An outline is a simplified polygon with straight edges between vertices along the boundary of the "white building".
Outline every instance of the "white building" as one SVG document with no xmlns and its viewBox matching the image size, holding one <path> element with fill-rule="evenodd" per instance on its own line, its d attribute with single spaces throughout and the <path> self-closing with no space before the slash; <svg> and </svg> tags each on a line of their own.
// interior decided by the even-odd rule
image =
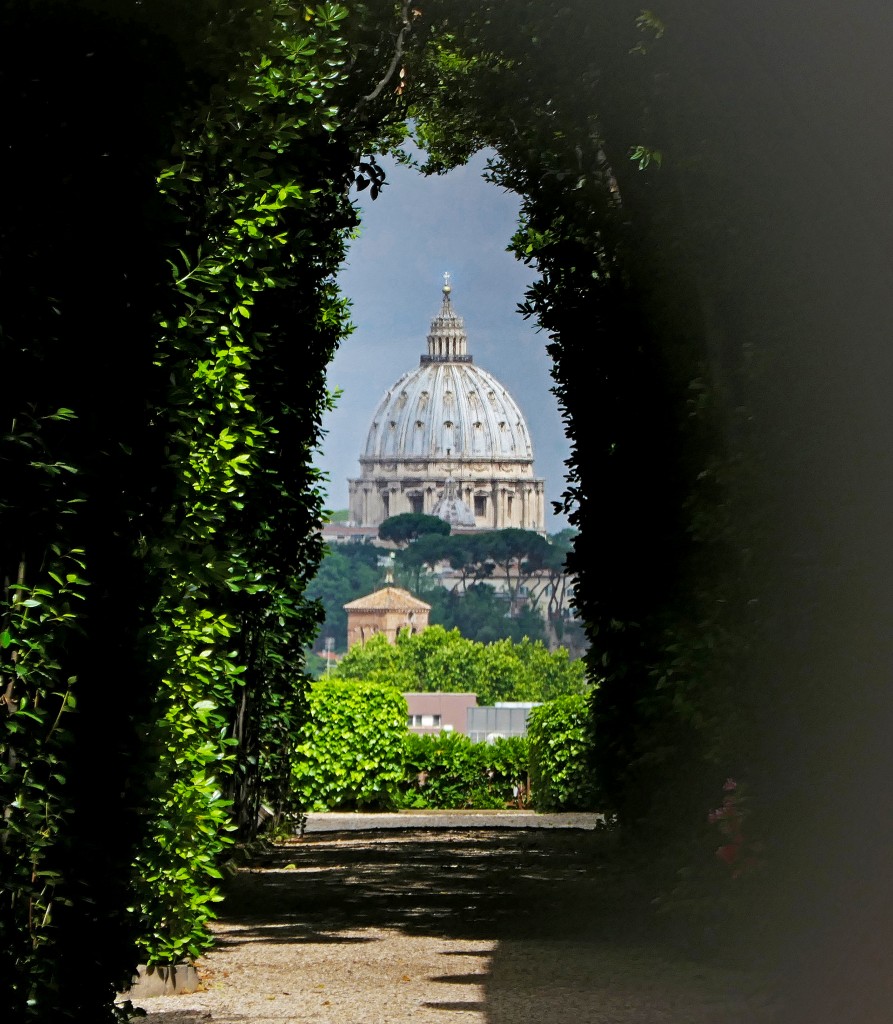
<svg viewBox="0 0 893 1024">
<path fill-rule="evenodd" d="M 411 512 L 439 514 L 457 528 L 498 529 L 517 527 L 545 533 L 544 480 L 534 477 L 533 450 L 526 422 L 514 399 L 492 374 L 474 364 L 468 350 L 463 319 L 453 310 L 449 278 L 446 274 L 441 309 L 432 321 L 425 354 L 417 368 L 403 375 L 385 395 L 374 415 L 360 463 L 360 477 L 349 481 L 350 521 L 355 526 L 374 527 L 395 514 Z"/>
</svg>

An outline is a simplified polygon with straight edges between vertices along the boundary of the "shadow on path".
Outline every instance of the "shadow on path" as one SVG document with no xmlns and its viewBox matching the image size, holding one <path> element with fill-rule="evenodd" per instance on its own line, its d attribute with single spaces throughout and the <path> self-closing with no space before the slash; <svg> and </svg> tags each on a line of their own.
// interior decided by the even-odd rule
<svg viewBox="0 0 893 1024">
<path fill-rule="evenodd" d="M 457 1012 L 494 1024 L 661 1024 L 756 1024 L 769 1019 L 751 996 L 755 981 L 744 972 L 691 962 L 669 948 L 656 932 L 647 897 L 619 872 L 610 834 L 578 830 L 477 829 L 376 831 L 307 835 L 263 857 L 233 878 L 224 907 L 220 940 L 223 947 L 265 944 L 356 944 L 376 941 L 370 934 L 384 929 L 458 943 L 444 956 L 483 956 L 460 948 L 465 941 L 486 941 L 487 973 L 459 973 L 430 969 L 425 979 L 425 1019 L 447 1021 Z M 450 996 L 438 1000 L 438 987 L 450 985 Z M 451 998 L 467 983 L 468 1000 Z"/>
</svg>

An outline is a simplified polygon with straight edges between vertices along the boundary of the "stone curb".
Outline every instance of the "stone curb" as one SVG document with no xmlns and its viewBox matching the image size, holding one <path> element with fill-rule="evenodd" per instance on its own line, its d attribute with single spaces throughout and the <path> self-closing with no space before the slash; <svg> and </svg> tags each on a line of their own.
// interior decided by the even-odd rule
<svg viewBox="0 0 893 1024">
<path fill-rule="evenodd" d="M 186 963 L 169 966 L 158 966 L 150 968 L 145 965 L 138 965 L 130 989 L 118 994 L 118 1001 L 129 999 L 133 1000 L 163 996 L 195 993 L 200 988 L 200 980 L 194 965 Z"/>
</svg>

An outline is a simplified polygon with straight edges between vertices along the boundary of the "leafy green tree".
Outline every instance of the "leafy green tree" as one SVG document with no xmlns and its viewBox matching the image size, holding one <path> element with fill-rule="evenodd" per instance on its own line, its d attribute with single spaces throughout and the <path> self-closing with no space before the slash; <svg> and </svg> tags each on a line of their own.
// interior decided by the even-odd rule
<svg viewBox="0 0 893 1024">
<path fill-rule="evenodd" d="M 525 607 L 513 616 L 509 615 L 508 601 L 492 587 L 484 583 L 470 585 L 462 592 L 458 587 L 452 591 L 439 586 L 426 590 L 424 599 L 431 604 L 430 622 L 450 630 L 457 629 L 465 638 L 483 643 L 488 643 L 503 639 L 519 642 L 525 637 L 535 641 L 546 641 L 547 637 L 543 617 L 533 608 Z"/>
<path fill-rule="evenodd" d="M 556 542 L 548 541 L 533 531 L 510 529 L 422 538 L 397 554 L 397 564 L 407 585 L 432 605 L 431 622 L 459 630 L 471 639 L 490 641 L 505 637 L 515 640 L 528 636 L 534 639 L 550 639 L 556 646 L 563 631 L 563 619 L 568 583 L 565 561 L 570 546 L 567 538 L 560 536 Z M 459 576 L 455 588 L 447 594 L 439 586 L 425 586 L 425 572 L 431 573 L 439 563 L 445 563 Z M 502 582 L 500 597 L 494 587 L 481 586 L 482 581 L 496 578 Z M 545 603 L 545 617 L 534 607 L 541 602 Z M 521 601 L 522 588 L 532 601 Z"/>
<path fill-rule="evenodd" d="M 405 693 L 413 688 L 403 684 L 410 682 L 410 676 L 402 674 L 400 653 L 395 645 L 390 643 L 383 634 L 376 634 L 363 644 L 355 644 L 341 660 L 332 673 L 337 677 L 376 681 L 391 684 Z"/>
<path fill-rule="evenodd" d="M 417 540 L 421 537 L 432 534 L 443 536 L 449 535 L 451 530 L 450 525 L 439 517 L 420 513 L 402 513 L 386 519 L 379 527 L 378 532 L 379 539 L 392 542 L 402 546 Z"/>
<path fill-rule="evenodd" d="M 335 642 L 336 649 L 346 647 L 347 619 L 344 605 L 375 590 L 382 582 L 382 571 L 378 563 L 383 553 L 381 549 L 368 543 L 327 546 L 316 576 L 307 586 L 306 597 L 320 601 L 325 616 L 316 642 L 317 650 L 326 637 L 331 637 Z"/>
<path fill-rule="evenodd" d="M 556 641 L 560 640 L 564 631 L 564 621 L 563 616 L 566 605 L 569 586 L 567 559 L 572 550 L 572 543 L 568 537 L 551 538 L 548 546 L 531 553 L 525 567 L 529 573 L 527 580 L 527 586 L 530 594 L 539 601 L 546 600 L 545 618 Z"/>
<path fill-rule="evenodd" d="M 398 580 L 404 581 L 412 591 L 421 597 L 431 587 L 427 585 L 429 576 L 443 559 L 444 551 L 448 550 L 453 538 L 437 533 L 430 533 L 421 536 L 396 554 L 395 565 Z"/>
<path fill-rule="evenodd" d="M 557 561 L 559 550 L 563 559 L 565 548 L 555 548 L 539 534 L 528 530 L 510 528 L 508 529 L 423 538 L 398 554 L 398 563 L 417 570 L 420 565 L 430 568 L 440 562 L 445 562 L 460 573 L 459 585 L 462 591 L 472 584 L 495 576 L 502 581 L 513 611 L 521 589 L 529 584 L 533 574 L 553 555 Z"/>
<path fill-rule="evenodd" d="M 485 560 L 492 563 L 494 567 L 492 575 L 502 581 L 509 596 L 510 606 L 514 609 L 522 587 L 526 586 L 538 561 L 545 560 L 550 549 L 547 539 L 532 531 L 514 528 L 510 528 L 481 534 L 482 542 L 479 550 Z"/>
<path fill-rule="evenodd" d="M 458 587 L 463 594 L 475 584 L 491 576 L 495 567 L 489 556 L 490 541 L 488 532 L 471 534 L 460 534 L 450 538 L 450 542 L 444 545 L 444 559 L 454 571 L 459 574 Z"/>
<path fill-rule="evenodd" d="M 572 527 L 566 527 L 547 536 L 550 544 L 568 554 L 572 550 L 574 541 L 580 532 Z"/>
<path fill-rule="evenodd" d="M 439 626 L 432 626 L 418 633 L 401 632 L 394 645 L 382 635 L 375 636 L 364 645 L 355 645 L 339 663 L 336 673 L 339 677 L 367 679 L 390 683 L 404 692 L 475 692 L 481 705 L 510 700 L 540 701 L 571 693 L 582 694 L 588 691 L 583 662 L 571 660 L 565 650 L 550 652 L 542 643 L 524 639 L 517 644 L 505 639 L 487 645 L 466 639 L 455 630 L 448 631 Z"/>
</svg>

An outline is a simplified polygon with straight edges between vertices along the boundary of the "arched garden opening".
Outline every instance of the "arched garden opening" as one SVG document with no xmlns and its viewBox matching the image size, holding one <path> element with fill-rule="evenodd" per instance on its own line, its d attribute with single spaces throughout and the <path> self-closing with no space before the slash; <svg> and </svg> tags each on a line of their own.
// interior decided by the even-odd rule
<svg viewBox="0 0 893 1024">
<path fill-rule="evenodd" d="M 698 1 L 645 11 L 630 3 L 434 0 L 418 4 L 158 3 L 82 0 L 4 6 L 0 37 L 15 41 L 0 73 L 8 114 L 0 252 L 4 394 L 0 558 L 5 594 L 0 631 L 4 697 L 2 930 L 11 961 L 0 986 L 16 1020 L 114 1019 L 110 998 L 138 957 L 161 961 L 200 952 L 224 847 L 253 838 L 261 802 L 286 813 L 294 726 L 307 711 L 302 654 L 319 614 L 304 593 L 319 558 L 322 497 L 312 458 L 327 400 L 325 369 L 348 327 L 348 309 L 334 282 L 356 219 L 351 190 L 381 190 L 380 154 L 397 152 L 411 130 L 434 174 L 491 147 L 490 180 L 522 197 L 521 219 L 510 247 L 537 274 L 523 307 L 546 334 L 571 452 L 563 511 L 580 533 L 570 563 L 589 640 L 598 783 L 633 850 L 655 850 L 683 867 L 708 847 L 705 818 L 731 777 L 748 827 L 732 839 L 735 881 L 784 938 L 783 955 L 805 948 L 820 974 L 839 942 L 853 959 L 887 923 L 889 898 L 859 881 L 883 879 L 890 817 L 875 810 L 889 778 L 889 381 L 886 141 L 865 145 L 864 116 L 890 102 L 871 85 L 888 19 L 857 3 L 846 25 L 828 4 L 801 15 L 775 3 L 729 12 Z M 823 1020 L 850 987 L 791 969 L 792 1019 Z M 858 994 L 868 1008 L 882 983 Z"/>
</svg>

